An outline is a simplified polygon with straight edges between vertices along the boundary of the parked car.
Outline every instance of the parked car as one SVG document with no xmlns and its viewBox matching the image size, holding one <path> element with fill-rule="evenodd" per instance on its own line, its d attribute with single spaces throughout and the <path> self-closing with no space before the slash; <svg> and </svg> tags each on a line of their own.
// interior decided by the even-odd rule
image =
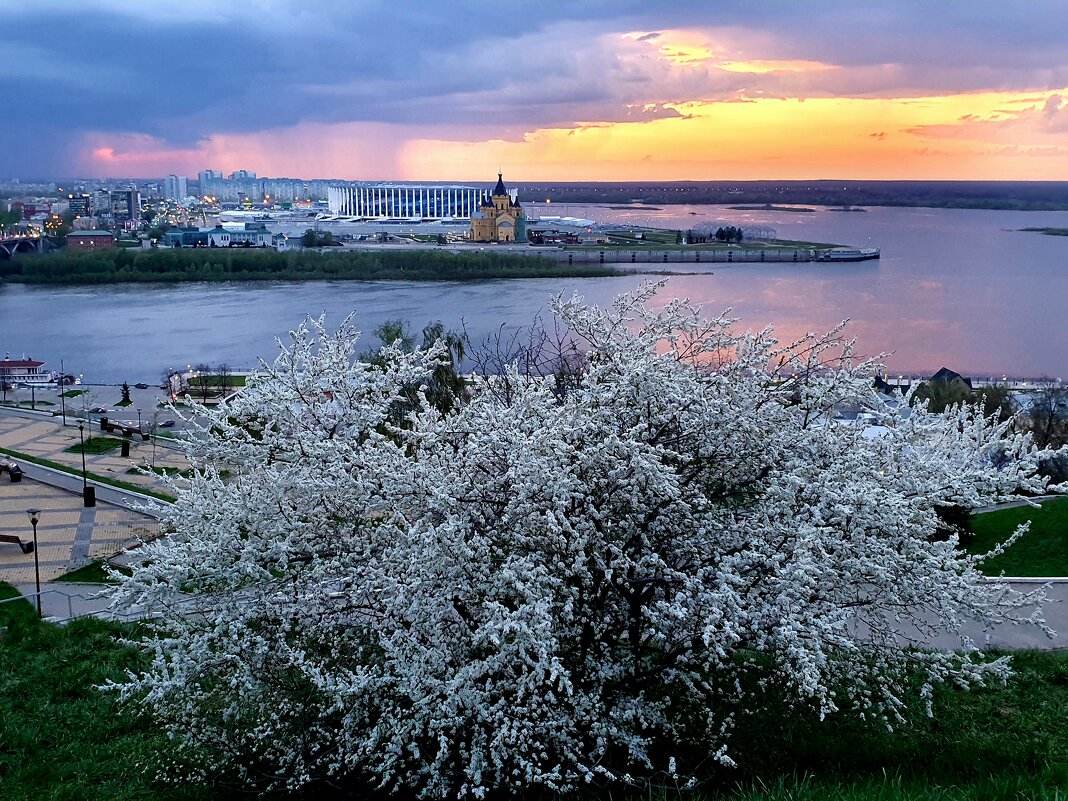
<svg viewBox="0 0 1068 801">
<path fill-rule="evenodd" d="M 109 412 L 109 409 L 104 407 L 93 407 L 88 411 L 95 414 L 104 414 Z"/>
<path fill-rule="evenodd" d="M 149 388 L 149 385 L 146 383 L 141 382 L 134 384 L 135 388 L 143 390 Z"/>
<path fill-rule="evenodd" d="M 160 427 L 165 428 L 169 428 L 174 427 L 176 421 L 172 419 L 168 419 L 160 422 Z"/>
</svg>

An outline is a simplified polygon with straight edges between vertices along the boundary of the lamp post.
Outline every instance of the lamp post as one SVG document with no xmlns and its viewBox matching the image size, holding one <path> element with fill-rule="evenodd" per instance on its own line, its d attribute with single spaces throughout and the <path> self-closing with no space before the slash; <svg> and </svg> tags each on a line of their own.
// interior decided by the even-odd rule
<svg viewBox="0 0 1068 801">
<path fill-rule="evenodd" d="M 140 408 L 137 409 L 138 419 L 138 433 L 141 434 L 142 423 L 141 410 Z"/>
<path fill-rule="evenodd" d="M 35 508 L 27 510 L 27 514 L 31 523 L 33 531 L 34 553 L 36 588 L 36 605 L 39 619 L 42 617 L 41 591 L 37 537 L 37 526 L 41 514 L 41 510 Z"/>
<path fill-rule="evenodd" d="M 79 421 L 79 430 L 81 446 L 82 471 L 83 481 L 83 506 L 87 508 L 91 507 L 95 507 L 95 488 L 90 488 L 87 483 L 87 476 L 85 456 L 84 423 Z"/>
<path fill-rule="evenodd" d="M 58 382 L 61 405 L 63 426 L 65 427 L 66 423 L 65 402 L 65 393 L 66 393 L 64 381 L 65 371 L 63 358 L 61 360 L 61 369 L 59 382 Z"/>
</svg>

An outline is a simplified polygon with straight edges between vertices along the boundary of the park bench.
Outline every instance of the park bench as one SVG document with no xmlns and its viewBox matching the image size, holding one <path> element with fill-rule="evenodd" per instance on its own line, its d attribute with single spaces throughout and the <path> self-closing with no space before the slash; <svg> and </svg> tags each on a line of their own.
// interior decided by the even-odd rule
<svg viewBox="0 0 1068 801">
<path fill-rule="evenodd" d="M 0 534 L 0 543 L 11 543 L 19 545 L 19 546 L 24 554 L 28 554 L 34 552 L 34 544 L 32 541 L 24 542 L 16 535 L 6 534 Z"/>
<path fill-rule="evenodd" d="M 131 425 L 123 422 L 111 420 L 107 418 L 101 418 L 101 429 L 106 432 L 111 433 L 117 432 L 128 437 L 139 435 L 143 441 L 149 440 L 149 433 L 144 431 L 137 425 Z"/>
</svg>

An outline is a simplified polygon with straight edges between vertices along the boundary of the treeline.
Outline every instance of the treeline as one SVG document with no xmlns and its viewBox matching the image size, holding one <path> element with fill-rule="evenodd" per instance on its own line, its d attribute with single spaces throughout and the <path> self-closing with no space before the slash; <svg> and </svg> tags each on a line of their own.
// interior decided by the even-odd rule
<svg viewBox="0 0 1068 801">
<path fill-rule="evenodd" d="M 0 279 L 24 283 L 83 284 L 142 282 L 228 281 L 325 279 L 330 280 L 466 280 L 532 277 L 590 277 L 623 274 L 619 271 L 599 265 L 565 265 L 534 255 L 480 251 L 458 253 L 444 250 L 378 249 L 318 252 L 199 248 L 195 249 L 159 249 L 139 251 L 116 249 L 90 253 L 61 252 L 45 255 L 30 255 L 0 262 Z"/>
<path fill-rule="evenodd" d="M 910 206 L 944 208 L 1032 210 L 1068 210 L 1068 182 L 924 181 L 814 181 L 762 181 L 568 184 L 540 185 L 519 185 L 520 197 L 550 198 L 553 203 L 622 203 L 639 202 L 652 205 L 685 204 L 803 204 L 833 206 Z"/>
<path fill-rule="evenodd" d="M 745 237 L 742 228 L 734 226 L 721 227 L 713 233 L 706 231 L 699 232 L 691 229 L 686 232 L 686 242 L 690 244 L 703 244 L 715 242 L 730 243 L 741 243 Z"/>
</svg>

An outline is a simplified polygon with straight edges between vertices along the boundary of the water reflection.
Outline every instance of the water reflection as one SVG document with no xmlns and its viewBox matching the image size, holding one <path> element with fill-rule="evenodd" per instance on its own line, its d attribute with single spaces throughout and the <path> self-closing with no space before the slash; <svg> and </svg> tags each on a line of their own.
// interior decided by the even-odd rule
<svg viewBox="0 0 1068 801">
<path fill-rule="evenodd" d="M 1068 376 L 1068 348 L 1064 340 L 1064 299 L 1068 297 L 1068 239 L 1016 231 L 1027 226 L 1068 227 L 1068 212 L 1006 212 L 917 209 L 872 209 L 866 213 L 733 211 L 718 207 L 675 208 L 615 211 L 574 206 L 564 213 L 686 228 L 699 220 L 725 224 L 749 223 L 773 226 L 783 238 L 879 246 L 884 254 L 880 261 L 851 264 L 759 264 L 717 265 L 699 275 L 674 275 L 662 299 L 687 295 L 715 314 L 730 306 L 744 328 L 755 330 L 774 323 L 779 340 L 795 339 L 807 332 L 827 330 L 846 318 L 863 354 L 889 353 L 890 372 L 933 371 L 944 365 L 975 376 L 1008 374 Z M 368 332 L 386 319 L 403 318 L 417 328 L 434 319 L 453 327 L 465 324 L 474 337 L 481 338 L 503 325 L 510 330 L 527 325 L 555 293 L 578 291 L 593 303 L 605 304 L 617 293 L 635 288 L 639 278 L 497 281 L 472 283 L 344 282 L 137 285 L 64 288 L 0 285 L 0 352 L 33 355 L 57 367 L 61 357 L 72 370 L 100 382 L 155 381 L 164 369 L 202 362 L 250 366 L 277 353 L 274 343 L 306 315 L 325 314 L 335 324 L 355 309 L 357 325 Z M 674 269 L 691 271 L 695 265 L 673 265 Z"/>
</svg>

